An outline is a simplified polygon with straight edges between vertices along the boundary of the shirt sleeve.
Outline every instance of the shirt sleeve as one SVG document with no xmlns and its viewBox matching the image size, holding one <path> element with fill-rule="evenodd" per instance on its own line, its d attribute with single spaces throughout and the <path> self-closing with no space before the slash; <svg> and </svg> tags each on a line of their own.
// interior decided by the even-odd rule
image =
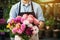
<svg viewBox="0 0 60 40">
<path fill-rule="evenodd" d="M 8 23 L 11 19 L 16 17 L 16 10 L 15 6 L 12 6 L 12 7 L 9 14 L 9 18 L 7 22 Z"/>
<path fill-rule="evenodd" d="M 39 21 L 45 21 L 43 14 L 43 12 L 40 6 L 40 4 L 37 9 L 38 17 L 37 17 Z"/>
</svg>

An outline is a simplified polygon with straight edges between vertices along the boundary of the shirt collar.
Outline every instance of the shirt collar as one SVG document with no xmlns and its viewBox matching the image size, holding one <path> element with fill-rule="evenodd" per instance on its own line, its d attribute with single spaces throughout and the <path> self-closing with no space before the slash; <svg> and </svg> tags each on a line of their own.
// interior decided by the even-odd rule
<svg viewBox="0 0 60 40">
<path fill-rule="evenodd" d="M 31 0 L 28 4 L 24 4 L 21 0 L 21 5 L 24 6 L 30 6 L 31 4 Z"/>
</svg>

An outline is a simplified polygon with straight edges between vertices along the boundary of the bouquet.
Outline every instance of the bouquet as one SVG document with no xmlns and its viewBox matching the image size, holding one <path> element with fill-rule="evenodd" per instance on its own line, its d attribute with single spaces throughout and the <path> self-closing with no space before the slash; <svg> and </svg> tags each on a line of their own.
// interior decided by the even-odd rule
<svg viewBox="0 0 60 40">
<path fill-rule="evenodd" d="M 22 16 L 17 16 L 16 18 L 10 19 L 12 20 L 8 23 L 7 28 L 9 28 L 13 34 L 16 34 L 22 37 L 23 39 L 28 40 L 29 40 L 29 38 L 33 35 L 37 34 L 39 31 L 38 27 L 39 23 L 39 22 L 34 16 L 30 14 L 30 15 L 25 14 Z"/>
</svg>

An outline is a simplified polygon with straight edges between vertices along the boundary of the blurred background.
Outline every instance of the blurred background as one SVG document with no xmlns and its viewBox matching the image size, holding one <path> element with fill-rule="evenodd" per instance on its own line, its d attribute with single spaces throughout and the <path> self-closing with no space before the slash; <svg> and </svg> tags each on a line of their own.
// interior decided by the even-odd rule
<svg viewBox="0 0 60 40">
<path fill-rule="evenodd" d="M 41 29 L 39 33 L 39 36 L 40 40 L 60 40 L 59 37 L 60 39 L 60 0 L 31 0 L 33 1 L 39 4 L 40 4 L 41 8 L 42 8 L 45 19 L 45 26 L 43 27 L 41 27 Z M 8 17 L 9 19 L 9 13 L 12 6 L 13 5 L 18 2 L 20 1 L 18 0 L 0 0 L 0 40 L 9 40 L 9 38 L 13 36 L 14 37 L 11 33 L 11 35 L 8 34 L 10 34 L 9 30 L 6 29 L 7 22 L 6 24 Z M 2 20 L 3 20 L 3 21 L 2 22 Z"/>
</svg>

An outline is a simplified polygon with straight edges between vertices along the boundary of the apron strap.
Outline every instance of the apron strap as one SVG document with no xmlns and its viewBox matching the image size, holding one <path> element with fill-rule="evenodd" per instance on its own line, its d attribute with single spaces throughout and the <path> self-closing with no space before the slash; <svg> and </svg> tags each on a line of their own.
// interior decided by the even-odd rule
<svg viewBox="0 0 60 40">
<path fill-rule="evenodd" d="M 31 1 L 32 12 L 34 12 L 33 3 Z"/>
<path fill-rule="evenodd" d="M 19 7 L 19 11 L 18 16 L 20 14 L 21 8 L 21 0 L 20 1 Z"/>
<path fill-rule="evenodd" d="M 21 8 L 21 0 L 20 1 L 19 7 L 19 11 L 18 16 L 20 14 Z M 32 12 L 34 12 L 33 5 L 33 3 L 31 1 Z"/>
</svg>

